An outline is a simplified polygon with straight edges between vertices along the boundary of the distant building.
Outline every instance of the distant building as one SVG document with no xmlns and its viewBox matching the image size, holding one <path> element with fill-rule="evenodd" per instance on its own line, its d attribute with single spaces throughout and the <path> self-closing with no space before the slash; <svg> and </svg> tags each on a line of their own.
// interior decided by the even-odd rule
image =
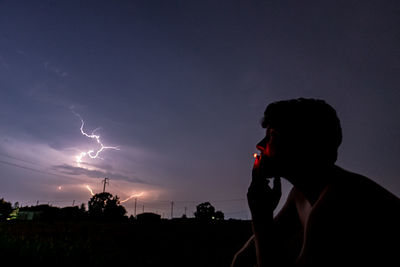
<svg viewBox="0 0 400 267">
<path fill-rule="evenodd" d="M 137 221 L 144 221 L 149 222 L 160 221 L 161 219 L 161 215 L 153 213 L 148 212 L 146 213 L 142 213 L 137 215 Z"/>
<path fill-rule="evenodd" d="M 43 213 L 43 211 L 19 211 L 16 217 L 17 220 L 33 220 L 40 219 Z"/>
<path fill-rule="evenodd" d="M 42 204 L 44 205 L 41 205 L 26 207 L 19 208 L 19 211 L 16 219 L 21 220 L 34 220 L 41 219 L 39 220 L 46 219 L 52 219 L 57 218 L 59 212 L 59 208 L 48 205 Z"/>
</svg>

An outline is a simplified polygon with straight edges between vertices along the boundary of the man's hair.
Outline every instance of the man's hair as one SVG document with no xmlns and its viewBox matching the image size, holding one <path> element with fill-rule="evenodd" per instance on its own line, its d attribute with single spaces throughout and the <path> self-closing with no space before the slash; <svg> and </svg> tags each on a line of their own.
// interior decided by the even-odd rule
<svg viewBox="0 0 400 267">
<path fill-rule="evenodd" d="M 299 98 L 297 99 L 280 101 L 269 104 L 266 109 L 262 121 L 262 127 L 266 128 L 269 127 L 276 129 L 285 140 L 303 147 L 304 146 L 304 153 L 308 156 L 333 164 L 337 158 L 337 151 L 342 141 L 342 131 L 339 119 L 334 108 L 328 104 L 324 100 Z"/>
</svg>

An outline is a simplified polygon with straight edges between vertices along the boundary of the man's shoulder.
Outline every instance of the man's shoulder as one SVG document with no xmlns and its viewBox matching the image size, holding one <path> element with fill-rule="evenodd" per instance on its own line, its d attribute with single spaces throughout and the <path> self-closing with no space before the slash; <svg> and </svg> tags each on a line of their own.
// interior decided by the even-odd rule
<svg viewBox="0 0 400 267">
<path fill-rule="evenodd" d="M 328 186 L 316 207 L 312 211 L 309 218 L 308 225 L 309 234 L 313 240 L 317 240 L 323 242 L 327 239 L 328 245 L 333 249 L 340 245 L 345 252 L 349 252 L 356 251 L 354 255 L 368 255 L 372 257 L 376 257 L 382 255 L 395 256 L 389 252 L 394 250 L 391 244 L 400 238 L 400 232 L 398 226 L 400 222 L 398 214 L 400 210 L 400 200 L 394 195 L 368 177 L 348 171 L 342 170 L 338 179 L 333 182 Z"/>
<path fill-rule="evenodd" d="M 348 171 L 340 168 L 334 180 L 327 186 L 313 210 L 313 218 L 324 218 L 328 220 L 335 220 L 340 217 L 344 217 L 356 219 L 357 218 L 362 219 L 373 218 L 375 219 L 379 217 L 388 219 L 392 217 L 400 211 L 400 199 L 380 185 L 371 179 L 363 175 Z"/>
<path fill-rule="evenodd" d="M 372 179 L 366 176 L 337 167 L 336 176 L 330 186 L 330 193 L 339 194 L 344 197 L 348 197 L 354 199 L 359 199 L 363 201 L 369 200 L 372 201 L 382 200 L 398 202 L 399 198 L 395 196 L 395 195 Z"/>
</svg>

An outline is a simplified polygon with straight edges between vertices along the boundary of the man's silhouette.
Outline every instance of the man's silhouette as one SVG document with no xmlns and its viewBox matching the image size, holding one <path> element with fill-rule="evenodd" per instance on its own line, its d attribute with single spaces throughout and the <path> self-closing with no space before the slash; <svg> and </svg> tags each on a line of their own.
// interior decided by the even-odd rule
<svg viewBox="0 0 400 267">
<path fill-rule="evenodd" d="M 247 194 L 249 207 L 252 215 L 253 235 L 241 250 L 235 255 L 232 266 L 363 266 L 400 266 L 400 199 L 368 178 L 345 170 L 335 165 L 338 148 L 342 140 L 342 134 L 340 122 L 333 108 L 322 100 L 300 98 L 292 100 L 275 102 L 269 105 L 265 111 L 262 125 L 266 130 L 266 136 L 256 147 L 262 152 L 255 161 L 252 173 L 252 181 Z M 279 213 L 273 218 L 273 212 L 277 205 L 281 196 L 280 176 L 289 181 L 293 186 L 285 204 Z M 273 187 L 268 185 L 273 178 Z"/>
</svg>

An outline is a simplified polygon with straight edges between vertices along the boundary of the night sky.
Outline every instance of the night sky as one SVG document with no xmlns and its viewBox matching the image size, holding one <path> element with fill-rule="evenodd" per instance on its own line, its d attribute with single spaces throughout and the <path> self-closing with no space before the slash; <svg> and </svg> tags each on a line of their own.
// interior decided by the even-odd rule
<svg viewBox="0 0 400 267">
<path fill-rule="evenodd" d="M 170 218 L 170 202 L 174 201 L 174 217 L 180 217 L 187 206 L 187 215 L 192 217 L 196 204 L 209 201 L 229 218 L 248 218 L 249 214 L 245 198 L 249 183 L 255 145 L 266 133 L 259 125 L 266 105 L 274 101 L 300 97 L 323 98 L 335 108 L 341 120 L 344 138 L 339 151 L 338 166 L 368 176 L 398 196 L 400 192 L 400 119 L 400 1 L 96 1 L 0 1 L 0 198 L 23 205 L 50 204 L 58 206 L 86 203 L 91 196 L 86 184 L 96 193 L 102 191 L 102 179 L 107 176 L 111 182 L 105 189 L 123 200 L 133 194 L 142 194 L 138 199 L 138 213 L 144 209 Z M 81 122 L 78 113 L 84 121 L 84 132 L 99 135 L 104 146 L 116 146 L 119 150 L 105 148 L 95 160 L 86 155 L 78 165 L 76 158 L 81 152 L 100 149 L 95 140 L 80 133 Z M 123 204 L 133 214 L 133 199 Z M 284 182 L 284 194 L 291 186 Z"/>
</svg>

